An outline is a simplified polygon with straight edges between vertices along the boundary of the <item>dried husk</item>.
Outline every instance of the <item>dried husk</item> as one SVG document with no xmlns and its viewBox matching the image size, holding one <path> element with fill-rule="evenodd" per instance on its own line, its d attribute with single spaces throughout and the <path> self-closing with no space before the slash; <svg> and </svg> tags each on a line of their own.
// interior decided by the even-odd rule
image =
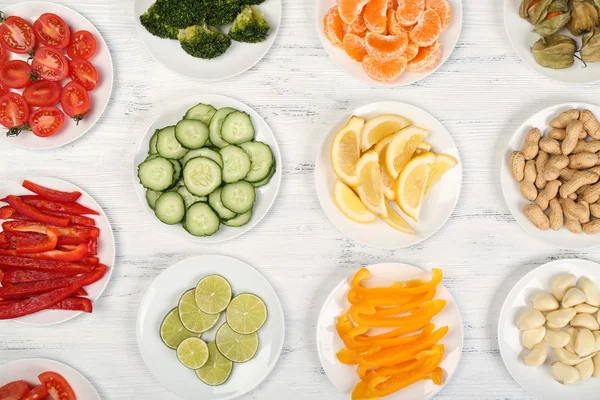
<svg viewBox="0 0 600 400">
<path fill-rule="evenodd" d="M 554 0 L 541 0 L 537 3 L 533 5 L 530 5 L 535 1 L 531 0 L 522 0 L 519 13 L 522 18 L 528 19 L 531 24 L 535 25 L 544 20 L 548 12 L 549 7 Z"/>
<path fill-rule="evenodd" d="M 571 67 L 574 63 L 574 55 L 577 50 L 576 42 L 570 37 L 562 35 L 554 35 L 546 38 L 542 38 L 532 45 L 531 51 L 538 64 L 546 68 L 557 69 L 562 69 Z"/>
<path fill-rule="evenodd" d="M 583 36 L 583 44 L 580 55 L 581 55 L 581 59 L 585 62 L 596 62 L 600 61 L 600 28 L 596 27 L 589 32 Z"/>
<path fill-rule="evenodd" d="M 577 36 L 589 31 L 598 25 L 599 21 L 599 16 L 598 9 L 591 3 L 584 0 L 572 0 L 571 9 L 571 17 L 567 25 L 569 30 L 573 35 Z"/>
<path fill-rule="evenodd" d="M 568 11 L 560 15 L 555 16 L 549 19 L 546 19 L 536 25 L 533 31 L 543 37 L 546 37 L 554 34 L 557 32 L 568 23 L 571 17 L 570 12 Z"/>
</svg>

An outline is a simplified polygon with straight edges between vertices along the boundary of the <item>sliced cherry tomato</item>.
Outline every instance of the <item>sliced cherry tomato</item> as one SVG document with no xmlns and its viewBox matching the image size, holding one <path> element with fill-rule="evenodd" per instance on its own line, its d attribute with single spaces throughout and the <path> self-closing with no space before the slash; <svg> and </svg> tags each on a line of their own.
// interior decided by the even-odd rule
<svg viewBox="0 0 600 400">
<path fill-rule="evenodd" d="M 8 50 L 18 54 L 23 54 L 30 53 L 35 44 L 35 37 L 32 25 L 20 17 L 10 16 L 4 20 L 4 21 L 0 27 L 0 40 L 2 43 Z"/>
<path fill-rule="evenodd" d="M 57 49 L 45 46 L 35 50 L 35 55 L 32 64 L 33 69 L 39 78 L 51 81 L 60 81 L 68 76 L 69 72 L 69 67 L 67 58 Z"/>
<path fill-rule="evenodd" d="M 42 384 L 46 389 L 49 395 L 55 400 L 76 400 L 75 394 L 66 379 L 56 372 L 52 372 L 48 371 L 50 372 L 45 372 L 39 375 L 38 378 Z"/>
<path fill-rule="evenodd" d="M 45 80 L 39 80 L 26 87 L 22 95 L 29 105 L 39 107 L 47 107 L 55 105 L 60 99 L 62 87 L 58 82 L 47 81 Z"/>
<path fill-rule="evenodd" d="M 20 400 L 24 398 L 29 392 L 29 387 L 25 381 L 21 380 L 17 381 L 11 382 L 1 387 L 0 388 L 0 400 Z"/>
<path fill-rule="evenodd" d="M 51 13 L 44 13 L 34 23 L 33 27 L 35 34 L 41 43 L 46 46 L 51 46 L 60 49 L 67 47 L 70 41 L 70 31 L 64 20 L 60 17 Z"/>
<path fill-rule="evenodd" d="M 70 117 L 76 120 L 77 122 L 84 118 L 85 114 L 90 110 L 90 101 L 88 93 L 83 86 L 76 82 L 70 81 L 63 89 L 60 101 L 63 111 Z"/>
<path fill-rule="evenodd" d="M 0 80 L 0 95 L 2 95 L 9 92 L 8 86 L 7 88 Z"/>
<path fill-rule="evenodd" d="M 94 54 L 96 50 L 97 45 L 96 41 L 94 37 L 90 32 L 83 30 L 75 32 L 71 35 L 71 39 L 66 51 L 68 55 L 71 59 L 80 58 L 87 59 L 91 58 Z"/>
<path fill-rule="evenodd" d="M 31 392 L 23 399 L 26 400 L 44 400 L 48 394 L 47 389 L 43 386 L 38 386 L 31 390 Z M 67 300 L 69 299 L 64 299 Z"/>
<path fill-rule="evenodd" d="M 71 80 L 80 84 L 88 91 L 93 90 L 96 86 L 98 82 L 99 78 L 99 74 L 95 68 L 88 60 L 82 59 L 76 59 L 69 62 L 69 76 Z"/>
<path fill-rule="evenodd" d="M 0 81 L 9 88 L 24 88 L 31 82 L 32 72 L 32 68 L 27 62 L 20 60 L 11 60 L 3 64 L 0 68 Z"/>
<path fill-rule="evenodd" d="M 31 116 L 29 124 L 33 133 L 39 137 L 47 137 L 52 136 L 57 133 L 62 129 L 64 122 L 64 113 L 59 109 L 55 107 L 43 107 L 34 111 Z"/>
<path fill-rule="evenodd" d="M 9 134 L 17 136 L 23 126 L 29 120 L 30 110 L 29 106 L 22 96 L 16 93 L 10 92 L 0 96 L 0 124 L 10 129 Z"/>
<path fill-rule="evenodd" d="M 0 41 L 0 65 L 4 64 L 8 59 L 8 56 L 7 51 Z"/>
</svg>

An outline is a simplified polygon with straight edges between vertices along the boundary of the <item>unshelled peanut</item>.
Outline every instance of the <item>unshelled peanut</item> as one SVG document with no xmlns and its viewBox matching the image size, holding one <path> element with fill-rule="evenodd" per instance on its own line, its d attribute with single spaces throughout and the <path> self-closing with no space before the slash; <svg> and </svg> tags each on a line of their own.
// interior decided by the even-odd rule
<svg viewBox="0 0 600 400">
<path fill-rule="evenodd" d="M 564 139 L 561 144 L 562 153 L 565 155 L 569 155 L 575 148 L 580 138 L 580 136 L 584 130 L 582 122 L 578 120 L 573 120 L 568 123 L 566 130 L 566 135 Z"/>
<path fill-rule="evenodd" d="M 598 174 L 592 172 L 586 171 L 579 171 L 569 180 L 560 187 L 560 196 L 565 200 L 569 195 L 574 193 L 582 186 L 597 183 L 600 177 Z"/>
<path fill-rule="evenodd" d="M 539 148 L 549 154 L 554 155 L 558 155 L 562 154 L 561 146 L 558 140 L 557 140 L 550 138 L 542 138 L 539 142 Z"/>
<path fill-rule="evenodd" d="M 557 195 L 562 182 L 558 180 L 553 180 L 548 182 L 544 190 L 537 196 L 536 203 L 541 209 L 545 211 L 548 208 L 550 200 L 554 199 Z"/>
<path fill-rule="evenodd" d="M 590 168 L 597 165 L 599 158 L 597 154 L 590 152 L 580 152 L 582 153 L 572 154 L 569 157 L 569 163 L 568 167 L 574 169 L 585 169 Z"/>
<path fill-rule="evenodd" d="M 550 127 L 562 129 L 566 128 L 569 122 L 573 120 L 577 120 L 580 114 L 577 109 L 571 109 L 561 113 L 558 117 L 553 118 L 549 123 Z"/>
<path fill-rule="evenodd" d="M 540 150 L 535 160 L 536 170 L 536 175 L 535 186 L 541 190 L 545 188 L 547 184 L 547 181 L 544 176 L 544 169 L 545 165 L 549 159 L 549 155 L 544 150 Z"/>
<path fill-rule="evenodd" d="M 584 128 L 588 135 L 594 139 L 600 139 L 600 123 L 592 112 L 588 110 L 583 110 L 580 114 L 579 120 L 584 124 Z"/>
<path fill-rule="evenodd" d="M 550 228 L 555 231 L 559 230 L 563 227 L 564 223 L 564 216 L 562 206 L 557 198 L 550 199 L 549 206 L 550 209 L 549 214 L 549 220 Z"/>
<path fill-rule="evenodd" d="M 538 191 L 534 184 L 536 177 L 536 168 L 535 163 L 532 159 L 526 162 L 524 170 L 524 177 L 520 184 L 520 190 L 522 195 L 527 199 L 531 201 L 535 201 L 538 195 Z"/>
<path fill-rule="evenodd" d="M 567 167 L 569 162 L 568 156 L 564 155 L 558 155 L 556 156 L 552 156 L 548 161 L 544 167 L 544 178 L 548 181 L 556 179 L 559 177 L 562 169 Z"/>
<path fill-rule="evenodd" d="M 509 160 L 509 165 L 512 177 L 515 181 L 520 182 L 523 180 L 524 176 L 525 163 L 525 159 L 521 151 L 515 151 L 511 153 Z"/>
<path fill-rule="evenodd" d="M 541 138 L 541 132 L 536 128 L 532 128 L 527 134 L 521 151 L 523 154 L 526 160 L 530 160 L 534 159 L 537 155 L 539 150 L 539 142 Z"/>
<path fill-rule="evenodd" d="M 523 212 L 526 218 L 540 230 L 548 230 L 550 227 L 550 223 L 548 218 L 542 209 L 536 204 L 528 204 L 523 208 Z"/>
</svg>

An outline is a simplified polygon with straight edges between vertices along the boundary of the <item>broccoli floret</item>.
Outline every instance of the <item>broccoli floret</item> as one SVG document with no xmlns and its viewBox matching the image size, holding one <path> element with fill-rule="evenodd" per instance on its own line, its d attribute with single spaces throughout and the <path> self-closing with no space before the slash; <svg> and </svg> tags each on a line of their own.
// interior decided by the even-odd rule
<svg viewBox="0 0 600 400">
<path fill-rule="evenodd" d="M 231 46 L 231 39 L 226 35 L 222 33 L 216 28 L 204 25 L 199 25 L 191 26 L 181 31 L 178 36 L 182 48 L 189 54 L 195 57 L 206 59 L 211 59 L 222 55 Z"/>
<path fill-rule="evenodd" d="M 145 13 L 140 16 L 140 22 L 146 29 L 150 33 L 155 36 L 162 38 L 177 39 L 177 37 L 179 30 L 178 28 L 171 26 L 165 23 L 160 16 L 156 12 L 156 8 L 154 3 Z"/>
<path fill-rule="evenodd" d="M 266 0 L 241 0 L 241 3 L 245 5 L 245 4 L 252 5 L 257 5 L 262 3 Z"/>
<path fill-rule="evenodd" d="M 157 0 L 148 10 L 147 12 L 140 17 L 140 21 L 145 28 L 153 35 L 165 38 L 177 39 L 178 29 L 184 29 L 190 26 L 204 23 L 205 13 L 205 7 L 203 7 L 203 0 Z"/>
<path fill-rule="evenodd" d="M 240 42 L 255 43 L 264 41 L 267 37 L 270 27 L 263 14 L 258 7 L 254 6 L 245 5 L 242 10 L 236 18 L 229 32 L 229 36 L 234 40 Z"/>
<path fill-rule="evenodd" d="M 234 21 L 234 20 L 240 11 L 241 7 L 240 0 L 204 0 L 204 4 L 206 12 L 206 24 L 213 26 L 220 26 L 228 24 Z"/>
</svg>

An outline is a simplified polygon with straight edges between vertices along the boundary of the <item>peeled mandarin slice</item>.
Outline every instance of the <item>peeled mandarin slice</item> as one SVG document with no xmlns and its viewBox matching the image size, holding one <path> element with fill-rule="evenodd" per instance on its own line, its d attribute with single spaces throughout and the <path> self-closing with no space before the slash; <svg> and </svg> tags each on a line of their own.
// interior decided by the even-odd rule
<svg viewBox="0 0 600 400">
<path fill-rule="evenodd" d="M 382 218 L 385 222 L 393 228 L 401 232 L 408 234 L 415 235 L 416 233 L 410 225 L 386 202 L 386 206 L 388 214 L 388 218 Z"/>
<path fill-rule="evenodd" d="M 367 52 L 365 48 L 364 41 L 361 37 L 355 34 L 350 33 L 345 35 L 343 42 L 344 48 L 346 52 L 350 57 L 356 61 L 361 62 L 367 54 Z"/>
<path fill-rule="evenodd" d="M 396 16 L 396 10 L 390 7 L 387 11 L 387 30 L 390 35 L 397 35 L 401 33 L 406 33 L 404 29 L 398 22 Z"/>
<path fill-rule="evenodd" d="M 445 154 L 437 154 L 429 176 L 427 182 L 425 190 L 424 197 L 426 196 L 433 185 L 438 182 L 445 173 L 452 168 L 457 164 L 457 160 L 453 157 L 449 155 Z"/>
<path fill-rule="evenodd" d="M 386 30 L 387 22 L 386 13 L 388 0 L 370 0 L 368 4 L 365 6 L 363 15 L 367 29 L 372 32 L 378 33 L 382 33 Z"/>
<path fill-rule="evenodd" d="M 432 166 L 435 161 L 435 153 L 427 152 L 411 159 L 402 171 L 396 182 L 396 202 L 403 212 L 410 217 L 416 222 L 418 221 L 427 182 Z"/>
<path fill-rule="evenodd" d="M 420 48 L 417 55 L 408 63 L 407 70 L 411 72 L 416 72 L 420 73 L 429 71 L 435 68 L 438 64 L 441 57 L 441 46 L 439 42 L 435 42 L 434 44 L 428 47 Z"/>
<path fill-rule="evenodd" d="M 345 33 L 346 28 L 342 20 L 340 19 L 340 15 L 337 7 L 332 7 L 324 18 L 324 32 L 326 36 L 333 45 L 337 47 L 343 47 L 343 40 Z"/>
<path fill-rule="evenodd" d="M 376 216 L 367 209 L 363 204 L 356 193 L 341 181 L 337 179 L 334 184 L 333 193 L 334 201 L 339 210 L 350 220 L 363 224 L 371 223 L 376 220 Z"/>
<path fill-rule="evenodd" d="M 343 22 L 349 25 L 353 23 L 362 11 L 364 6 L 370 1 L 368 0 L 339 0 L 338 6 L 339 14 Z"/>
<path fill-rule="evenodd" d="M 368 76 L 376 81 L 385 82 L 393 81 L 402 75 L 406 68 L 407 61 L 406 60 L 406 56 L 403 55 L 390 61 L 382 62 L 370 56 L 366 56 L 363 60 L 363 67 Z"/>
<path fill-rule="evenodd" d="M 379 61 L 383 62 L 398 59 L 405 51 L 408 44 L 408 35 L 402 32 L 398 35 L 383 35 L 369 32 L 365 37 L 365 47 L 369 55 Z"/>
<path fill-rule="evenodd" d="M 360 144 L 363 151 L 370 149 L 374 145 L 381 143 L 381 141 L 387 137 L 392 135 L 411 125 L 413 122 L 402 116 L 394 114 L 381 114 L 367 120 L 363 127 L 360 139 Z M 378 154 L 382 151 L 381 145 Z"/>
<path fill-rule="evenodd" d="M 388 0 L 387 8 L 390 9 L 397 9 L 398 5 L 398 4 L 397 0 Z"/>
<path fill-rule="evenodd" d="M 367 31 L 367 29 L 364 18 L 362 14 L 359 14 L 355 21 L 350 25 L 350 31 L 355 34 L 361 37 L 364 37 Z"/>
<path fill-rule="evenodd" d="M 387 217 L 387 210 L 385 206 L 385 199 L 383 193 L 382 182 L 378 157 L 376 151 L 369 151 L 362 156 L 356 165 L 356 169 L 360 184 L 357 188 L 358 194 L 362 202 L 369 211 L 380 216 Z"/>
<path fill-rule="evenodd" d="M 360 136 L 364 123 L 364 119 L 354 116 L 350 120 L 347 125 L 337 132 L 333 140 L 332 147 L 330 155 L 333 169 L 338 177 L 348 185 L 356 186 L 360 183 L 356 172 L 356 164 L 360 157 L 360 149 L 359 144 Z"/>
<path fill-rule="evenodd" d="M 425 10 L 425 0 L 398 0 L 397 17 L 398 22 L 402 25 L 407 26 L 413 25 L 418 22 L 422 15 Z"/>
<path fill-rule="evenodd" d="M 411 159 L 418 146 L 430 132 L 423 128 L 416 126 L 410 126 L 393 135 L 394 136 L 387 147 L 385 158 L 386 167 L 390 175 L 396 180 L 402 171 Z"/>
<path fill-rule="evenodd" d="M 387 136 L 381 140 L 375 145 L 374 149 L 378 154 L 383 187 L 384 195 L 387 200 L 395 200 L 395 195 L 394 188 L 395 180 L 390 175 L 387 171 L 387 169 L 385 166 L 385 153 L 387 146 L 391 140 L 392 136 Z"/>
<path fill-rule="evenodd" d="M 447 0 L 426 0 L 425 5 L 426 9 L 431 9 L 435 11 L 439 15 L 441 22 L 441 29 L 444 30 L 449 25 L 451 21 L 452 13 L 451 6 Z"/>
<path fill-rule="evenodd" d="M 425 11 L 415 27 L 411 31 L 409 35 L 411 41 L 415 43 L 420 47 L 426 47 L 431 45 L 436 42 L 441 32 L 441 21 L 439 15 L 434 11 L 430 9 Z"/>
<path fill-rule="evenodd" d="M 409 41 L 405 53 L 406 56 L 408 61 L 409 62 L 414 59 L 417 55 L 419 51 L 419 46 L 414 43 Z"/>
</svg>

